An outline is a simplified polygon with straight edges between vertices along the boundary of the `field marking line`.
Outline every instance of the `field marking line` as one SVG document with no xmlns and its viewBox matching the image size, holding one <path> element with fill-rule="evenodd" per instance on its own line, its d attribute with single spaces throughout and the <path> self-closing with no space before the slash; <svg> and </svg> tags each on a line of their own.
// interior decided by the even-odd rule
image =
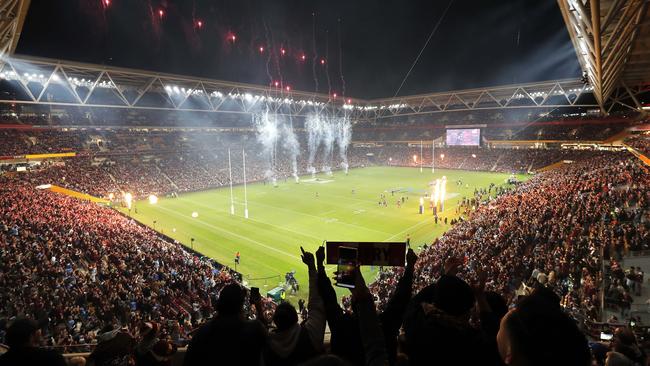
<svg viewBox="0 0 650 366">
<path fill-rule="evenodd" d="M 323 217 L 309 214 L 293 210 L 282 207 L 279 207 L 255 201 L 249 203 L 249 207 L 251 204 L 255 205 L 259 205 L 271 208 L 285 211 L 321 220 L 326 219 Z M 390 235 L 390 233 L 385 232 L 376 230 L 361 226 L 341 221 L 338 221 L 337 224 L 341 224 L 368 231 L 371 231 L 385 235 Z M 197 202 L 192 200 L 188 200 L 192 202 Z M 237 203 L 241 203 L 236 201 Z"/>
<path fill-rule="evenodd" d="M 304 233 L 300 232 L 273 224 L 259 220 L 251 218 L 248 218 L 248 220 L 256 222 L 276 228 L 289 232 L 303 236 L 312 238 L 319 241 L 322 241 L 322 239 L 309 234 Z M 228 213 L 228 211 L 226 210 L 215 209 L 214 207 L 209 206 L 205 204 L 200 203 L 196 201 L 193 201 L 189 200 L 198 206 L 203 207 L 214 210 L 217 212 L 223 212 Z"/>
<path fill-rule="evenodd" d="M 277 273 L 277 269 L 272 267 L 264 262 L 264 261 L 259 260 L 255 257 L 251 257 L 250 259 L 247 259 L 247 261 L 255 262 L 268 269 L 271 270 L 271 273 Z M 192 237 L 201 238 L 205 239 L 206 242 L 211 242 L 215 240 L 201 234 L 194 233 L 193 232 Z M 188 248 L 190 248 L 191 247 L 187 245 L 182 243 L 178 240 L 174 239 L 180 243 L 184 246 Z M 229 267 L 231 266 L 224 263 L 226 262 L 221 262 L 217 261 L 221 264 Z M 202 254 L 211 257 L 213 257 L 206 254 Z M 212 258 L 216 260 L 218 259 L 214 258 Z"/>
<path fill-rule="evenodd" d="M 394 238 L 399 236 L 408 231 L 412 230 L 421 225 L 428 222 L 431 219 L 426 219 L 426 220 L 419 222 L 404 230 L 382 241 L 388 241 L 393 239 Z"/>
<path fill-rule="evenodd" d="M 160 206 L 158 207 L 162 209 L 182 218 L 183 220 L 192 222 L 195 221 L 200 223 L 208 227 L 214 228 L 216 230 L 224 232 L 231 235 L 248 241 L 257 244 L 270 250 L 275 251 L 282 254 L 301 261 L 301 258 L 295 255 L 286 252 L 276 248 L 269 246 L 258 241 L 232 232 L 228 230 L 218 227 L 197 218 L 191 220 L 186 218 L 182 215 L 173 210 Z"/>
</svg>

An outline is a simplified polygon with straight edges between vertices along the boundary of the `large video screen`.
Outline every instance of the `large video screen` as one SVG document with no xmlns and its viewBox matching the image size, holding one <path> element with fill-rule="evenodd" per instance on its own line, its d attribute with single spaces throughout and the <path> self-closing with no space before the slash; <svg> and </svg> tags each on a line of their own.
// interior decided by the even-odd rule
<svg viewBox="0 0 650 366">
<path fill-rule="evenodd" d="M 446 129 L 446 144 L 449 146 L 480 146 L 480 129 Z"/>
</svg>

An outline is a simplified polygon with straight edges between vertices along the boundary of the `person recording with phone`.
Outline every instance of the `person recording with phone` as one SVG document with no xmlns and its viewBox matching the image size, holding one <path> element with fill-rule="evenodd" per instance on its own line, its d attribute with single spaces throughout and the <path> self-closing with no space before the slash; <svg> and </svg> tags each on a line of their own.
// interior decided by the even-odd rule
<svg viewBox="0 0 650 366">
<path fill-rule="evenodd" d="M 331 352 L 355 365 L 366 365 L 366 354 L 358 351 L 364 348 L 355 297 L 352 297 L 352 304 L 353 312 L 348 313 L 339 305 L 335 291 L 324 267 L 325 247 L 317 249 L 316 255 L 318 271 L 318 286 L 325 305 L 327 320 L 331 334 Z M 409 249 L 406 256 L 406 265 L 403 277 L 399 281 L 394 292 L 384 310 L 378 315 L 381 332 L 384 337 L 383 343 L 387 353 L 387 357 L 390 365 L 395 364 L 397 349 L 397 336 L 402 323 L 402 319 L 411 298 L 411 289 L 413 281 L 413 273 L 417 257 L 413 250 Z M 358 267 L 352 272 L 352 283 L 356 286 Z M 343 280 L 338 272 L 335 277 L 338 284 Z"/>
</svg>

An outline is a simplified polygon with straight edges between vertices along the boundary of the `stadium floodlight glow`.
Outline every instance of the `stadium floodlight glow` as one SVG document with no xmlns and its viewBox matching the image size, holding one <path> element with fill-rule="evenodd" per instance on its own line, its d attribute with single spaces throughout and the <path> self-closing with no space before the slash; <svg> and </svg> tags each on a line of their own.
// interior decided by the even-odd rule
<svg viewBox="0 0 650 366">
<path fill-rule="evenodd" d="M 158 197 L 156 195 L 150 194 L 152 195 L 149 195 L 148 199 L 150 204 L 154 205 L 157 204 L 158 200 Z"/>
<path fill-rule="evenodd" d="M 253 100 L 253 98 L 252 94 L 248 93 L 245 93 L 244 95 L 244 99 L 249 102 Z"/>
<path fill-rule="evenodd" d="M 168 85 L 166 87 L 165 85 L 165 90 L 169 93 L 173 92 L 172 91 L 172 87 Z"/>
<path fill-rule="evenodd" d="M 192 212 L 191 217 L 194 218 L 198 218 L 199 215 L 198 212 Z"/>
<path fill-rule="evenodd" d="M 178 87 L 179 86 L 174 86 L 173 89 L 174 92 L 179 93 L 180 91 Z"/>
</svg>

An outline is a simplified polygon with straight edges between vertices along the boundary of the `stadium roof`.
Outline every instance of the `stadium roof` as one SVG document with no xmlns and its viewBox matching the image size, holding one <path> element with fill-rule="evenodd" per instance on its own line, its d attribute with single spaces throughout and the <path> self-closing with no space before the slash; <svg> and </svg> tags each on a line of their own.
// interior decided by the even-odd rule
<svg viewBox="0 0 650 366">
<path fill-rule="evenodd" d="M 571 79 L 507 85 L 369 100 L 334 97 L 324 94 L 240 83 L 115 67 L 24 56 L 12 56 L 18 41 L 30 0 L 9 0 L 0 4 L 0 41 L 0 78 L 11 83 L 17 92 L 0 96 L 0 103 L 36 104 L 238 113 L 251 113 L 260 105 L 270 106 L 275 112 L 302 115 L 314 110 L 327 110 L 336 115 L 344 114 L 357 119 L 370 119 L 444 112 L 501 109 L 538 108 L 541 112 L 562 108 L 599 108 L 604 112 L 609 112 L 616 106 L 639 111 L 644 107 L 637 97 L 647 92 L 650 79 L 650 7 L 647 0 L 557 0 L 562 12 L 581 64 L 589 79 L 589 86 L 582 80 Z M 159 102 L 143 101 L 153 94 L 157 96 Z M 51 87 L 59 85 L 53 92 Z"/>
<path fill-rule="evenodd" d="M 0 1 L 0 56 L 7 54 L 12 54 L 16 48 L 29 6 L 31 0 L 7 0 L 3 1 Z"/>
<path fill-rule="evenodd" d="M 165 110 L 195 112 L 252 113 L 263 107 L 280 114 L 306 115 L 312 112 L 327 112 L 333 115 L 346 115 L 353 119 L 363 120 L 412 115 L 422 115 L 445 112 L 505 109 L 537 109 L 540 113 L 566 108 L 599 109 L 593 94 L 594 88 L 577 79 L 570 79 L 469 89 L 371 100 L 334 98 L 329 95 L 271 87 L 108 66 L 21 56 L 4 57 L 4 62 L 0 67 L 0 79 L 3 91 L 0 95 L 0 103 Z M 610 107 L 617 105 L 626 109 L 639 110 L 630 100 L 644 92 L 643 88 L 635 88 L 626 95 L 619 97 Z"/>
<path fill-rule="evenodd" d="M 650 82 L 650 8 L 648 0 L 558 0 L 559 5 L 582 68 L 594 89 L 594 94 L 602 110 L 607 108 L 608 99 L 620 88 L 627 89 Z M 639 101 L 632 98 L 637 108 L 641 108 Z"/>
</svg>

